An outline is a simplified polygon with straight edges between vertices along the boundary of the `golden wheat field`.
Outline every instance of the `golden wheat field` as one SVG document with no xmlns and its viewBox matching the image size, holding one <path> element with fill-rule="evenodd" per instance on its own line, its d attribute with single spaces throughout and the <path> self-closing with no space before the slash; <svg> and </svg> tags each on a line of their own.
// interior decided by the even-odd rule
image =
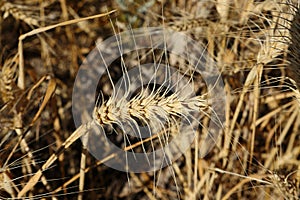
<svg viewBox="0 0 300 200">
<path fill-rule="evenodd" d="M 293 200 L 300 199 L 300 96 L 296 81 L 300 79 L 296 69 L 299 63 L 300 21 L 298 9 L 300 3 L 296 0 L 140 0 L 84 0 L 80 1 L 58 0 L 0 0 L 0 199 L 104 199 L 173 200 L 177 199 L 194 200 L 203 199 L 230 200 L 256 199 L 267 200 L 272 199 Z"/>
</svg>

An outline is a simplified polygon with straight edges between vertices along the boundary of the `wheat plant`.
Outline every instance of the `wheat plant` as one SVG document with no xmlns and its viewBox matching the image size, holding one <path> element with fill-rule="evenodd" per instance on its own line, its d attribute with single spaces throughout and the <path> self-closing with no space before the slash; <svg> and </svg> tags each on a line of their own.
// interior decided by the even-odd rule
<svg viewBox="0 0 300 200">
<path fill-rule="evenodd" d="M 1 106 L 0 111 L 0 197 L 14 199 L 30 198 L 75 199 L 299 199 L 300 169 L 299 115 L 298 64 L 298 14 L 299 2 L 290 0 L 284 1 L 230 1 L 226 0 L 192 1 L 114 1 L 110 2 L 90 1 L 69 2 L 65 1 L 16 1 L 0 1 L 0 77 Z M 218 113 L 224 110 L 224 115 Z"/>
</svg>

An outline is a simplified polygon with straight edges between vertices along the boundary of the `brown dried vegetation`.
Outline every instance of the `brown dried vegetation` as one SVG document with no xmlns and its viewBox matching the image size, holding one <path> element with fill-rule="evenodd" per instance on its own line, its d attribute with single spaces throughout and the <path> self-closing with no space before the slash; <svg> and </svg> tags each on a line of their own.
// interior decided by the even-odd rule
<svg viewBox="0 0 300 200">
<path fill-rule="evenodd" d="M 286 68 L 289 64 L 287 57 L 290 39 L 289 26 L 298 7 L 297 2 L 272 0 L 260 1 L 233 1 L 227 0 L 195 1 L 189 0 L 167 1 L 105 1 L 27 0 L 23 1 L 15 0 L 0 2 L 0 158 L 0 199 L 28 197 L 36 198 L 89 199 L 289 199 L 300 199 L 300 131 L 299 93 L 293 80 L 287 77 Z M 114 34 L 114 29 L 121 31 L 145 26 L 162 26 L 186 33 L 194 39 L 206 45 L 207 51 L 213 58 L 222 75 L 226 93 L 226 119 L 223 131 L 213 150 L 204 158 L 200 158 L 198 153 L 205 129 L 200 129 L 190 149 L 180 158 L 170 166 L 154 172 L 136 174 L 120 172 L 109 168 L 86 152 L 78 138 L 82 132 L 80 128 L 75 131 L 71 108 L 73 83 L 80 65 L 95 46 L 95 41 L 101 41 Z M 102 85 L 104 99 L 111 95 L 110 86 Z M 129 150 L 137 146 L 141 148 L 144 141 L 138 141 L 131 146 L 127 144 L 124 149 Z M 203 117 L 202 127 L 209 125 L 209 117 Z M 123 138 L 116 135 L 115 141 L 120 142 Z M 118 78 L 120 71 L 113 69 Z M 177 63 L 176 58 L 172 58 L 171 63 Z M 105 159 L 114 159 L 113 154 Z"/>
</svg>

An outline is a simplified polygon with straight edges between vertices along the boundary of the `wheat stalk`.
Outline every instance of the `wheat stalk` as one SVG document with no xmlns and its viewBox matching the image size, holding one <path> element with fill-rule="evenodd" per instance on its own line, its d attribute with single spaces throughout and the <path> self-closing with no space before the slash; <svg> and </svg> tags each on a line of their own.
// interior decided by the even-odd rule
<svg viewBox="0 0 300 200">
<path fill-rule="evenodd" d="M 163 131 L 163 137 L 167 137 L 170 133 L 169 131 L 172 127 L 178 130 L 178 118 L 180 118 L 196 120 L 197 124 L 201 123 L 198 118 L 190 113 L 202 112 L 209 107 L 206 95 L 193 96 L 184 90 L 191 89 L 188 87 L 189 81 L 193 81 L 192 77 L 188 78 L 184 77 L 185 72 L 181 75 L 175 73 L 165 77 L 164 76 L 165 68 L 160 69 L 153 67 L 154 72 L 153 79 L 160 75 L 164 77 L 164 78 L 163 82 L 168 83 L 166 87 L 161 86 L 157 88 L 149 89 L 149 85 L 152 81 L 144 83 L 142 78 L 137 82 L 143 82 L 141 92 L 129 98 L 131 87 L 135 87 L 133 82 L 129 81 L 128 86 L 125 91 L 120 92 L 118 86 L 113 86 L 113 91 L 115 91 L 108 100 L 100 102 L 100 98 L 98 98 L 98 102 L 94 108 L 92 120 L 86 124 L 79 127 L 46 162 L 38 172 L 30 179 L 25 187 L 19 192 L 18 197 L 22 196 L 31 188 L 36 184 L 41 176 L 43 171 L 50 167 L 53 162 L 57 159 L 59 155 L 75 141 L 93 128 L 96 124 L 99 126 L 98 131 L 103 131 L 106 125 L 113 127 L 113 125 L 119 125 L 124 133 L 129 130 L 123 124 L 131 123 L 136 127 L 138 121 L 144 123 L 150 127 L 152 134 L 156 134 L 160 131 Z M 167 140 L 158 135 L 160 143 L 162 147 Z M 128 76 L 126 69 L 124 69 L 125 72 L 124 77 Z M 173 90 L 175 92 L 170 95 L 168 93 Z M 146 153 L 146 151 L 143 146 L 143 152 Z M 191 125 L 192 121 L 188 121 Z M 120 94 L 121 93 L 121 98 L 119 98 Z M 125 92 L 125 96 L 122 95 Z M 192 76 L 194 72 L 190 75 Z M 187 79 L 187 81 L 182 80 Z"/>
</svg>

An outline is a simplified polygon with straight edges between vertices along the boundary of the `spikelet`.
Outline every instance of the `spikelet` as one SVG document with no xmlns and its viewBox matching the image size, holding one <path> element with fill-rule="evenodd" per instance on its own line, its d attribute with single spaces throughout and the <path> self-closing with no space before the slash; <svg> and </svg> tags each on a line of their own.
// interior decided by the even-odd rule
<svg viewBox="0 0 300 200">
<path fill-rule="evenodd" d="M 144 93 L 134 97 L 127 101 L 125 97 L 121 98 L 120 100 L 116 101 L 112 98 L 107 101 L 103 102 L 100 106 L 95 108 L 94 113 L 94 117 L 99 125 L 109 125 L 117 121 L 123 121 L 135 117 L 142 121 L 150 122 L 153 120 L 158 120 L 169 121 L 172 117 L 185 116 L 192 110 L 199 110 L 199 111 L 208 107 L 207 101 L 204 96 L 197 96 L 189 98 L 180 98 L 176 93 L 169 96 L 159 96 L 155 94 L 148 96 Z"/>
<path fill-rule="evenodd" d="M 0 6 L 0 11 L 4 12 L 3 17 L 4 19 L 10 15 L 14 17 L 16 20 L 20 20 L 25 22 L 26 24 L 35 26 L 39 26 L 39 23 L 38 16 L 37 16 L 30 11 L 33 8 L 22 5 L 19 5 L 7 2 L 4 2 L 2 6 Z"/>
<path fill-rule="evenodd" d="M 292 200 L 296 200 L 299 199 L 300 192 L 298 187 L 298 190 L 297 187 L 296 179 L 289 180 L 289 176 L 292 174 L 290 174 L 286 176 L 280 175 L 276 173 L 271 173 L 273 174 L 269 176 L 270 180 L 278 191 L 279 191 L 279 195 L 280 194 L 286 199 Z"/>
<path fill-rule="evenodd" d="M 15 55 L 15 56 L 6 60 L 1 68 L 0 75 L 0 91 L 2 100 L 6 103 L 7 102 L 14 99 L 14 88 L 16 87 L 15 82 L 17 77 L 16 70 L 17 72 L 18 60 L 18 54 Z"/>
</svg>

